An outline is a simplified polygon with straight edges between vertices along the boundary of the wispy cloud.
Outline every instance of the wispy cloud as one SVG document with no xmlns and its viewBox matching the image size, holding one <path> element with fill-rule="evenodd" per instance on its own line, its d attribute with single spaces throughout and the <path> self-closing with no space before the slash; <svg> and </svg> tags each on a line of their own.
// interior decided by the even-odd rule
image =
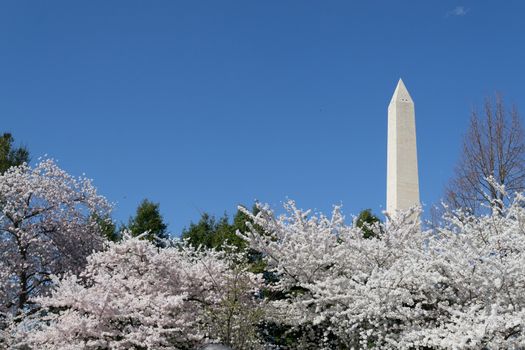
<svg viewBox="0 0 525 350">
<path fill-rule="evenodd" d="M 462 6 L 458 6 L 452 10 L 447 12 L 446 17 L 457 16 L 464 16 L 471 10 Z"/>
</svg>

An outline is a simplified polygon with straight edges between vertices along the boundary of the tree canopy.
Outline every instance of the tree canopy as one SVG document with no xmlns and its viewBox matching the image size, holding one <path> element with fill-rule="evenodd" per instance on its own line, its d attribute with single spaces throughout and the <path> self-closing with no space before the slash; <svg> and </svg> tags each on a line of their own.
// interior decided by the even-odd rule
<svg viewBox="0 0 525 350">
<path fill-rule="evenodd" d="M 486 208 L 502 208 L 505 197 L 496 187 L 503 184 L 506 192 L 511 193 L 525 191 L 525 136 L 520 117 L 515 107 L 506 108 L 501 96 L 497 95 L 495 99 L 486 99 L 481 113 L 475 110 L 472 113 L 468 130 L 464 137 L 460 158 L 456 166 L 454 175 L 447 186 L 445 192 L 445 199 L 448 205 L 454 208 L 459 208 L 474 213 L 486 212 Z"/>
<path fill-rule="evenodd" d="M 144 199 L 137 208 L 135 216 L 131 218 L 126 228 L 135 236 L 137 236 L 146 233 L 145 239 L 153 242 L 162 247 L 162 241 L 170 237 L 167 231 L 167 226 L 164 222 L 162 215 L 160 213 L 160 204 L 152 202 L 147 199 Z"/>
<path fill-rule="evenodd" d="M 362 228 L 364 238 L 369 238 L 377 236 L 377 232 L 380 227 L 381 220 L 377 216 L 372 213 L 371 209 L 366 209 L 361 211 L 356 219 L 356 227 Z"/>
<path fill-rule="evenodd" d="M 257 324 L 261 317 L 261 300 L 252 293 L 259 288 L 262 279 L 235 263 L 242 257 L 212 250 L 198 250 L 186 244 L 158 250 L 151 242 L 125 235 L 121 241 L 109 244 L 107 250 L 90 255 L 86 267 L 79 276 L 69 276 L 57 282 L 51 295 L 37 299 L 45 309 L 41 317 L 26 319 L 31 326 L 28 333 L 20 326 L 17 342 L 35 349 L 78 349 L 82 348 L 103 349 L 195 349 L 208 342 L 219 341 L 239 349 L 251 349 L 258 348 Z"/>
<path fill-rule="evenodd" d="M 0 174 L 4 173 L 8 169 L 13 166 L 17 166 L 29 162 L 29 151 L 24 147 L 14 147 L 14 137 L 9 133 L 4 133 L 0 138 Z"/>
<path fill-rule="evenodd" d="M 182 238 L 188 240 L 188 242 L 194 246 L 201 246 L 210 249 L 220 249 L 226 243 L 244 250 L 247 246 L 245 241 L 237 235 L 237 231 L 245 232 L 248 228 L 247 223 L 252 219 L 243 211 L 238 209 L 231 223 L 229 218 L 225 213 L 221 218 L 217 219 L 213 216 L 205 212 L 201 216 L 200 220 L 196 223 L 191 223 L 189 227 L 184 229 L 182 233 Z M 251 213 L 256 213 L 258 209 L 254 206 Z"/>
<path fill-rule="evenodd" d="M 51 160 L 44 160 L 32 168 L 25 164 L 10 168 L 0 176 L 0 313 L 22 313 L 34 305 L 33 297 L 48 291 L 51 286 L 51 276 L 69 272 L 79 272 L 86 262 L 86 257 L 94 251 L 102 248 L 104 239 L 97 224 L 93 219 L 95 215 L 102 217 L 108 215 L 111 208 L 105 198 L 99 195 L 89 179 L 73 177 L 61 169 Z"/>
</svg>

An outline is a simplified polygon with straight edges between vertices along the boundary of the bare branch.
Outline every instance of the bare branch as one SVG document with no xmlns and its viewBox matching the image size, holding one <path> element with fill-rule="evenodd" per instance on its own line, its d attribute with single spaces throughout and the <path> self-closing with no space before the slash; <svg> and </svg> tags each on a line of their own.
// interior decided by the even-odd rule
<svg viewBox="0 0 525 350">
<path fill-rule="evenodd" d="M 505 186 L 506 193 L 522 192 L 525 188 L 525 143 L 524 132 L 517 109 L 514 105 L 509 112 L 506 111 L 501 95 L 497 94 L 494 99 L 485 98 L 482 115 L 475 110 L 471 113 L 470 126 L 463 140 L 462 153 L 455 169 L 455 173 L 445 190 L 445 202 L 453 209 L 461 208 L 472 213 L 479 213 L 484 211 L 483 206 L 489 208 L 494 205 L 501 207 L 505 201 L 505 196 L 487 179 L 492 177 L 496 183 Z"/>
</svg>

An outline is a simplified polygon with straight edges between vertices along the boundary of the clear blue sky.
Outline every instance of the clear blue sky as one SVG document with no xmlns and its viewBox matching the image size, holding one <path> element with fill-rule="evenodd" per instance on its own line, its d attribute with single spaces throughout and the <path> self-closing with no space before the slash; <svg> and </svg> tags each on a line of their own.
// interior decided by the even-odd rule
<svg viewBox="0 0 525 350">
<path fill-rule="evenodd" d="M 217 215 L 234 212 L 238 203 L 251 204 L 256 199 L 278 207 L 288 198 L 296 199 L 300 207 L 328 212 L 334 203 L 343 203 L 347 217 L 367 207 L 379 214 L 385 204 L 387 106 L 399 77 L 403 78 L 416 104 L 421 197 L 427 206 L 438 201 L 453 170 L 472 106 L 479 106 L 485 97 L 501 90 L 507 102 L 516 104 L 525 114 L 525 1 L 172 1 L 9 1 L 0 3 L 0 131 L 8 131 L 29 148 L 34 159 L 45 154 L 59 160 L 60 166 L 75 175 L 86 173 L 109 200 L 116 203 L 115 219 L 126 221 L 143 197 L 158 202 L 172 233 L 177 234 L 204 211 Z"/>
</svg>

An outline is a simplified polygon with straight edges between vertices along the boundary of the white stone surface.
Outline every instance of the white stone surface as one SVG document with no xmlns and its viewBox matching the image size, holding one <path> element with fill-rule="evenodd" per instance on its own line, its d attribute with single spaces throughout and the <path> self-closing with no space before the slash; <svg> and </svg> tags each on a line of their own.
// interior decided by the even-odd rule
<svg viewBox="0 0 525 350">
<path fill-rule="evenodd" d="M 388 136 L 387 159 L 387 212 L 392 215 L 399 210 L 405 210 L 420 204 L 419 191 L 416 138 L 415 115 L 414 103 L 402 80 L 400 79 L 390 102 L 388 109 Z"/>
</svg>

